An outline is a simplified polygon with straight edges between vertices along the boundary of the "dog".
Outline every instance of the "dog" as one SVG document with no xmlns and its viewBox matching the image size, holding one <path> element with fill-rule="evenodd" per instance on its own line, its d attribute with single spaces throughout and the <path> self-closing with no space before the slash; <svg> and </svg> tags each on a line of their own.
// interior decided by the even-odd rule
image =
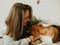
<svg viewBox="0 0 60 45">
<path fill-rule="evenodd" d="M 51 36 L 52 37 L 52 41 L 53 43 L 57 42 L 58 36 L 58 29 L 51 25 L 50 25 L 46 27 L 41 24 L 38 25 L 37 23 L 35 26 L 34 24 L 31 28 L 31 29 L 30 33 L 35 37 L 39 36 L 40 35 L 47 36 Z M 37 40 L 35 43 L 38 42 Z M 33 41 L 33 43 L 34 43 L 34 42 Z"/>
</svg>

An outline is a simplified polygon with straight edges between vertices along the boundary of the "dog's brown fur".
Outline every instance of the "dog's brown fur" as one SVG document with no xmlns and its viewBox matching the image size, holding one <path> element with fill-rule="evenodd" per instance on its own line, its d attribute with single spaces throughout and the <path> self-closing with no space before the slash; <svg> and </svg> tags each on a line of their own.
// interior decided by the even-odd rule
<svg viewBox="0 0 60 45">
<path fill-rule="evenodd" d="M 52 36 L 54 38 L 52 40 L 54 43 L 57 42 L 58 36 L 58 32 L 57 28 L 56 28 L 51 25 L 47 27 L 45 27 L 42 25 L 33 25 L 31 29 L 31 34 L 36 37 L 40 35 L 45 35 Z"/>
</svg>

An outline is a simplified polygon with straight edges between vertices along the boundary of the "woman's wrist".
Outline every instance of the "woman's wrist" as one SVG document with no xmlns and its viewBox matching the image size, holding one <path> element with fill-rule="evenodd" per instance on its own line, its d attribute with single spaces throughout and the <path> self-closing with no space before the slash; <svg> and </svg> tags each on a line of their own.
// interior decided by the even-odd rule
<svg viewBox="0 0 60 45">
<path fill-rule="evenodd" d="M 26 39 L 30 42 L 34 41 L 33 40 L 33 36 L 30 36 Z"/>
<path fill-rule="evenodd" d="M 32 41 L 28 38 L 26 38 L 28 42 L 30 42 Z"/>
</svg>

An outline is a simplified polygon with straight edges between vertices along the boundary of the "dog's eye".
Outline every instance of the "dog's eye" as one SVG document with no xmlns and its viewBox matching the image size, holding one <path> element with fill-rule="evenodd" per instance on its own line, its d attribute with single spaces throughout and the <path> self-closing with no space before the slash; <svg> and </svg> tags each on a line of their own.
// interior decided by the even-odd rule
<svg viewBox="0 0 60 45">
<path fill-rule="evenodd" d="M 39 32 L 39 29 L 37 29 L 37 32 Z"/>
</svg>

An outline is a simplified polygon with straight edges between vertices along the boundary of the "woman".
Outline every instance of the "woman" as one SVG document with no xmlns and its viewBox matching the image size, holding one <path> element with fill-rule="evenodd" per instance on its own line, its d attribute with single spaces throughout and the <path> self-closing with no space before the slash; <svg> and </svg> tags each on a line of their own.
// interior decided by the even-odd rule
<svg viewBox="0 0 60 45">
<path fill-rule="evenodd" d="M 29 32 L 29 30 L 28 30 L 31 25 L 32 14 L 32 10 L 31 6 L 25 4 L 19 3 L 15 3 L 12 8 L 9 15 L 8 16 L 5 22 L 7 26 L 7 29 L 5 34 L 4 35 L 2 41 L 3 39 L 3 44 L 1 45 L 29 45 L 30 42 L 36 40 L 38 38 L 34 39 L 33 37 Z"/>
</svg>

